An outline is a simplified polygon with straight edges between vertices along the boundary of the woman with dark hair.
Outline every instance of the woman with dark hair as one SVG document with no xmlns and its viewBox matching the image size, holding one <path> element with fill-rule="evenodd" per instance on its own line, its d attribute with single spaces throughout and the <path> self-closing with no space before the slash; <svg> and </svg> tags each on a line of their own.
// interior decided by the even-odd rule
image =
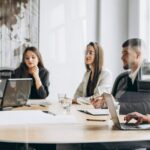
<svg viewBox="0 0 150 150">
<path fill-rule="evenodd" d="M 33 80 L 33 85 L 32 85 L 30 94 L 29 98 L 32 99 L 41 99 L 46 98 L 49 94 L 48 88 L 50 84 L 49 81 L 49 72 L 45 69 L 40 52 L 34 47 L 27 47 L 24 52 L 23 54 L 22 61 L 20 65 L 14 72 L 12 76 L 12 78 L 32 78 Z"/>
<path fill-rule="evenodd" d="M 95 42 L 91 42 L 87 45 L 85 55 L 85 60 L 86 72 L 83 78 L 83 80 L 77 89 L 74 96 L 74 102 L 80 103 L 81 102 L 86 103 L 84 102 L 90 103 L 90 100 L 95 96 L 101 95 L 104 92 L 111 92 L 112 81 L 112 77 L 110 72 L 103 67 L 103 51 L 102 47 Z"/>
</svg>

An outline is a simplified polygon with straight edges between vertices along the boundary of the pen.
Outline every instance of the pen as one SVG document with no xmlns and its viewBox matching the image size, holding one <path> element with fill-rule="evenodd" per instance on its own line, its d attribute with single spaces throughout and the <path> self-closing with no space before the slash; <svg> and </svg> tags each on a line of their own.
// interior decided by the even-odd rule
<svg viewBox="0 0 150 150">
<path fill-rule="evenodd" d="M 99 119 L 85 119 L 88 121 L 99 121 L 103 122 L 107 120 Z"/>
<path fill-rule="evenodd" d="M 46 105 L 40 104 L 41 107 L 46 107 Z"/>
<path fill-rule="evenodd" d="M 45 113 L 50 114 L 54 116 L 56 116 L 56 114 L 52 112 L 48 111 L 42 111 Z"/>
</svg>

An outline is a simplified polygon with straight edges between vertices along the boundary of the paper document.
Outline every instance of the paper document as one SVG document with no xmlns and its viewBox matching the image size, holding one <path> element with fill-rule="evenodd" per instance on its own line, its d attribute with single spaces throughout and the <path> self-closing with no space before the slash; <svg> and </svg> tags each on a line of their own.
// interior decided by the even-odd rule
<svg viewBox="0 0 150 150">
<path fill-rule="evenodd" d="M 51 105 L 51 104 L 48 100 L 42 99 L 44 100 L 32 100 L 30 98 L 27 102 L 27 105 Z"/>
<path fill-rule="evenodd" d="M 78 99 L 77 97 L 77 103 L 80 104 L 85 104 L 89 105 L 91 102 L 90 101 L 90 97 L 88 98 L 83 97 L 79 97 Z"/>
<path fill-rule="evenodd" d="M 0 125 L 12 125 L 29 124 L 54 124 L 71 123 L 76 123 L 77 121 L 75 117 L 76 116 L 70 115 L 57 115 L 55 116 L 51 114 L 45 113 L 41 111 L 37 110 L 18 110 L 16 111 L 1 111 L 0 114 Z"/>
<path fill-rule="evenodd" d="M 82 109 L 78 110 L 78 111 L 82 112 L 93 115 L 108 115 L 109 114 L 109 110 L 107 109 Z"/>
<path fill-rule="evenodd" d="M 137 126 L 139 129 L 150 129 L 150 124 L 141 124 Z"/>
</svg>

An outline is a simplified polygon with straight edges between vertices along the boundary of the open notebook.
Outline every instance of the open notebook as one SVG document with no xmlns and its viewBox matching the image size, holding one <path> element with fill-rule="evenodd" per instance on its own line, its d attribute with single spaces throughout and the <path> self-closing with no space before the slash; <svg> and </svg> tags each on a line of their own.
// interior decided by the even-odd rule
<svg viewBox="0 0 150 150">
<path fill-rule="evenodd" d="M 78 111 L 88 114 L 96 116 L 101 115 L 109 115 L 109 113 L 108 109 L 96 109 L 93 108 L 89 109 L 79 109 Z"/>
</svg>

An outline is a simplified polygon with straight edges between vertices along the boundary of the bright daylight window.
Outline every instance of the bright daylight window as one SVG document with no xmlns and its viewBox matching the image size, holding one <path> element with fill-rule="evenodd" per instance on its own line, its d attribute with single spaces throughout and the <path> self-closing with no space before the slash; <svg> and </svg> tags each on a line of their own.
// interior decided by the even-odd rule
<svg viewBox="0 0 150 150">
<path fill-rule="evenodd" d="M 146 48 L 144 54 L 145 58 L 149 61 L 150 61 L 150 1 L 148 0 L 140 0 L 140 5 L 139 3 L 140 8 L 138 9 L 140 9 L 139 24 L 139 34 L 140 38 L 142 38 L 146 44 Z"/>
</svg>

